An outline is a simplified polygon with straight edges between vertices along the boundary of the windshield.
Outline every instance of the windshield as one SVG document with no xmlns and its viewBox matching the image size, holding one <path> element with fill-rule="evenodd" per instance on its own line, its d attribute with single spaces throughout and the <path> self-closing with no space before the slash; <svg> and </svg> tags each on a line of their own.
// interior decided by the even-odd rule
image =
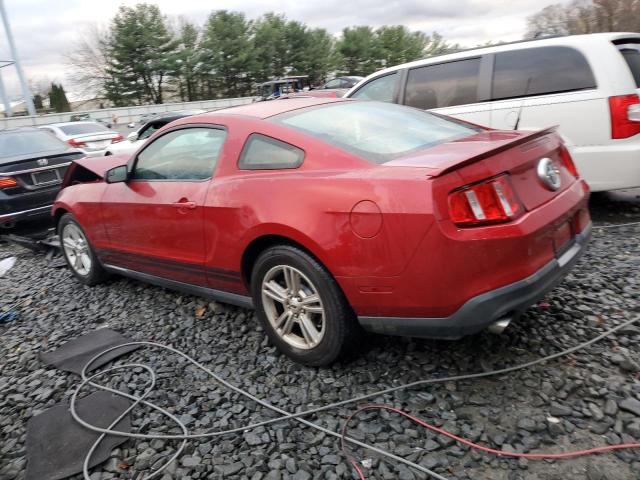
<svg viewBox="0 0 640 480">
<path fill-rule="evenodd" d="M 36 155 L 44 152 L 56 150 L 65 150 L 68 146 L 46 131 L 17 131 L 0 134 L 0 158 L 24 156 L 31 154 Z"/>
<path fill-rule="evenodd" d="M 465 124 L 416 109 L 382 102 L 354 101 L 326 105 L 299 110 L 274 117 L 276 121 L 300 130 L 375 163 L 383 163 L 421 149 L 473 135 L 481 130 Z"/>
<path fill-rule="evenodd" d="M 96 123 L 92 122 L 90 123 L 82 123 L 59 126 L 60 130 L 67 135 L 81 135 L 97 133 L 112 132 L 108 128 L 103 125 Z"/>
</svg>

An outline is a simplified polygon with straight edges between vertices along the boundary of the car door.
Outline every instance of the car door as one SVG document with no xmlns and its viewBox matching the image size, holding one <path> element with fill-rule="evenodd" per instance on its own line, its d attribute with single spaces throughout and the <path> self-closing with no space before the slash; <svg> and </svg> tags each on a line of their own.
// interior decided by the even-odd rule
<svg viewBox="0 0 640 480">
<path fill-rule="evenodd" d="M 487 60 L 482 57 L 473 57 L 410 68 L 407 73 L 403 102 L 406 105 L 427 110 L 433 110 L 438 113 L 469 121 L 480 125 L 489 126 L 491 122 L 491 105 L 487 102 L 488 96 L 484 83 L 480 81 Z"/>
<path fill-rule="evenodd" d="M 174 128 L 154 139 L 139 152 L 134 160 L 128 181 L 108 185 L 102 200 L 104 221 L 110 245 L 110 251 L 102 254 L 106 263 L 186 283 L 202 285 L 206 283 L 204 268 L 205 254 L 203 204 L 226 134 L 225 129 L 207 125 L 191 125 Z"/>
</svg>

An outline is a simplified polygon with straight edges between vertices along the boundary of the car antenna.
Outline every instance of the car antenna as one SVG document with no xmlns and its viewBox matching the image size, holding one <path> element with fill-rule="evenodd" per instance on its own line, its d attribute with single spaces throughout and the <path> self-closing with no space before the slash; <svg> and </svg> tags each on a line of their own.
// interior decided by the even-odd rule
<svg viewBox="0 0 640 480">
<path fill-rule="evenodd" d="M 519 126 L 520 121 L 526 96 L 528 95 L 530 87 L 532 80 L 532 76 L 528 76 L 527 82 L 524 94 L 523 93 L 523 98 L 520 105 L 517 118 L 514 126 L 513 130 L 517 130 Z"/>
</svg>

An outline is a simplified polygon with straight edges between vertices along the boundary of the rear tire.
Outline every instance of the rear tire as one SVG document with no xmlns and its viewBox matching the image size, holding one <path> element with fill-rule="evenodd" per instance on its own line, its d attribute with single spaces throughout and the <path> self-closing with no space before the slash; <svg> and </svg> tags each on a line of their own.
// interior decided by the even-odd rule
<svg viewBox="0 0 640 480">
<path fill-rule="evenodd" d="M 62 251 L 68 266 L 74 276 L 82 283 L 86 285 L 92 286 L 102 282 L 108 278 L 108 274 L 101 265 L 82 228 L 73 215 L 69 213 L 65 213 L 61 218 L 58 224 L 58 234 L 60 241 Z"/>
<path fill-rule="evenodd" d="M 287 245 L 270 247 L 256 259 L 251 278 L 251 287 L 253 299 L 257 314 L 271 342 L 282 352 L 295 361 L 309 366 L 325 366 L 331 364 L 349 350 L 358 330 L 357 320 L 343 293 L 330 273 L 314 258 L 299 248 Z"/>
</svg>

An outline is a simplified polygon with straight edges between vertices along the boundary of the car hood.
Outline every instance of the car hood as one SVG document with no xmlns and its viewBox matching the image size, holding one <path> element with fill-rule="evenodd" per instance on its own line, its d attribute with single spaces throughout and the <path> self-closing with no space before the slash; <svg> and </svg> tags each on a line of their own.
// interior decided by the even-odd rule
<svg viewBox="0 0 640 480">
<path fill-rule="evenodd" d="M 438 176 L 465 165 L 475 162 L 543 136 L 555 131 L 555 126 L 541 131 L 508 131 L 488 130 L 460 139 L 444 143 L 386 162 L 385 165 L 407 167 L 422 167 L 428 169 L 429 176 Z"/>
<path fill-rule="evenodd" d="M 101 178 L 104 178 L 106 172 L 112 168 L 122 165 L 126 165 L 130 157 L 129 155 L 125 154 L 115 155 L 97 157 L 85 157 L 74 162 L 76 164 L 90 171 Z"/>
</svg>

